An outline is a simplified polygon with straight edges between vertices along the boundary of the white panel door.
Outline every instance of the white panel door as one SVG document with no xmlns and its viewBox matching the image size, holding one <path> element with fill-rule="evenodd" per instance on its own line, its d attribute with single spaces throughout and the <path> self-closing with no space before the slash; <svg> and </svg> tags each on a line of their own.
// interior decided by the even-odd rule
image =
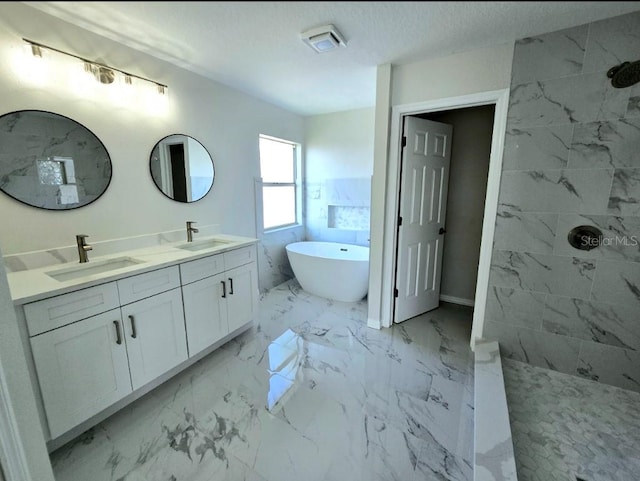
<svg viewBox="0 0 640 481">
<path fill-rule="evenodd" d="M 222 284 L 227 278 L 222 274 L 205 278 L 182 287 L 189 356 L 191 357 L 200 352 L 228 334 L 226 301 L 222 295 L 226 295 L 226 287 Z"/>
<path fill-rule="evenodd" d="M 402 152 L 402 167 L 400 193 L 400 215 L 398 236 L 395 311 L 394 322 L 401 322 L 438 307 L 439 303 L 443 247 L 451 147 L 452 126 L 428 120 L 407 116 L 404 121 L 404 134 L 406 142 Z"/>
<path fill-rule="evenodd" d="M 241 327 L 249 322 L 254 318 L 257 307 L 257 270 L 256 263 L 255 262 L 230 270 L 224 273 L 227 283 L 227 309 L 229 332 Z"/>
<path fill-rule="evenodd" d="M 147 298 L 122 307 L 122 315 L 133 390 L 137 389 L 165 373 L 188 358 L 181 290 L 177 288 L 170 291 Z"/>
<path fill-rule="evenodd" d="M 120 309 L 115 309 L 36 336 L 30 340 L 51 437 L 55 438 L 96 414 L 132 392 L 126 348 L 122 326 Z"/>
</svg>

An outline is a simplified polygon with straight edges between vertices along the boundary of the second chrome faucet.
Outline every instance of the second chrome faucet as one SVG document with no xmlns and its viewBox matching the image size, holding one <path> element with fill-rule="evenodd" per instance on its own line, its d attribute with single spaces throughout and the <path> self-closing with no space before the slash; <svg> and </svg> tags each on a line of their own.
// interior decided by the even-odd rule
<svg viewBox="0 0 640 481">
<path fill-rule="evenodd" d="M 198 229 L 193 227 L 193 225 L 197 222 L 191 221 L 187 221 L 186 223 L 187 237 L 187 242 L 192 242 L 193 240 L 193 235 L 194 233 L 198 233 L 199 231 Z"/>
</svg>

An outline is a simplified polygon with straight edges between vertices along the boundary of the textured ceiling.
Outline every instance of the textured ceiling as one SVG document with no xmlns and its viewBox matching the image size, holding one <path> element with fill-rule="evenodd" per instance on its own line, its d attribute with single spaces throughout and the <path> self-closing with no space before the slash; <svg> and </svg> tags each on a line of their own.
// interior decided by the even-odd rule
<svg viewBox="0 0 640 481">
<path fill-rule="evenodd" d="M 640 2 L 125 2 L 22 2 L 45 12 L 141 51 L 240 90 L 301 115 L 310 115 L 373 106 L 375 97 L 375 73 L 377 65 L 387 63 L 398 64 L 490 46 L 640 10 Z M 345 38 L 348 47 L 321 54 L 316 53 L 301 41 L 300 32 L 327 24 L 334 24 Z"/>
</svg>

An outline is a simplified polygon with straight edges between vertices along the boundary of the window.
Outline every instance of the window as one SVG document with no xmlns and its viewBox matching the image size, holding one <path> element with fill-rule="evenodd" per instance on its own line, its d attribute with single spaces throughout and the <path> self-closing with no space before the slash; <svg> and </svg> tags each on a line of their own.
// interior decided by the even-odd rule
<svg viewBox="0 0 640 481">
<path fill-rule="evenodd" d="M 298 168 L 298 146 L 294 143 L 261 135 L 259 139 L 260 163 L 262 182 L 263 214 L 263 230 L 268 230 L 293 225 L 298 222 L 299 203 L 298 199 L 299 191 L 297 183 Z"/>
</svg>

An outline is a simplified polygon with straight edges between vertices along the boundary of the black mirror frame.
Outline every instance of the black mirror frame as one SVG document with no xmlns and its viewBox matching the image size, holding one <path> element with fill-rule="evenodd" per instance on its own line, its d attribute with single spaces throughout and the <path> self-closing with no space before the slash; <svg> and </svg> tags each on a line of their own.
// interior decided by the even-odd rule
<svg viewBox="0 0 640 481">
<path fill-rule="evenodd" d="M 65 115 L 45 110 L 33 109 L 26 109 L 9 112 L 0 115 L 0 119 L 6 116 L 20 113 L 33 112 L 48 114 L 64 118 L 76 124 L 84 129 L 94 137 L 98 143 L 105 151 L 110 168 L 109 177 L 101 193 L 92 200 L 86 203 L 79 205 L 62 209 L 57 209 L 40 206 L 35 205 L 20 199 L 0 188 L 0 191 L 5 195 L 19 202 L 24 205 L 38 209 L 56 212 L 61 212 L 73 210 L 85 207 L 95 202 L 104 195 L 111 183 L 113 176 L 113 164 L 108 150 L 99 137 L 90 129 L 78 121 Z"/>
<path fill-rule="evenodd" d="M 199 201 L 205 198 L 211 191 L 215 182 L 215 164 L 211 155 L 207 148 L 196 138 L 190 135 L 182 133 L 174 133 L 165 136 L 155 143 L 151 150 L 149 158 L 149 170 L 150 176 L 155 187 L 167 198 L 175 202 L 183 204 L 191 204 Z M 175 199 L 164 192 L 162 188 L 157 183 L 154 177 L 152 168 L 153 154 L 157 147 L 166 139 L 175 136 L 182 136 L 187 137 L 197 142 L 202 147 L 209 157 L 212 165 L 212 169 L 213 173 L 211 183 L 206 193 L 205 193 L 198 199 L 190 201 L 183 201 Z"/>
</svg>

